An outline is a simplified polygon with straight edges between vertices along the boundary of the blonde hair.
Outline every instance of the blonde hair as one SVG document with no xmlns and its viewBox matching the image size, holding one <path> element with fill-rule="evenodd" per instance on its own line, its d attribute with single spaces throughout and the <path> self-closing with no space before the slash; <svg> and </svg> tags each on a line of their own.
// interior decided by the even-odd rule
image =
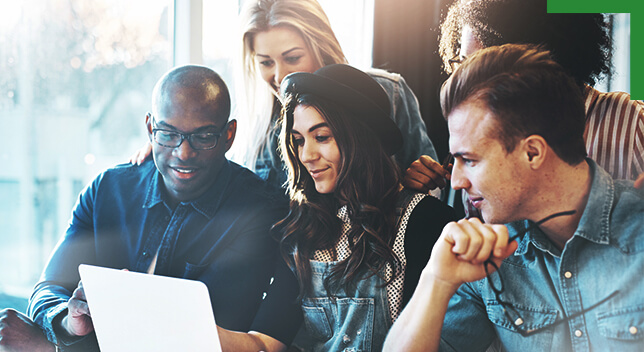
<svg viewBox="0 0 644 352">
<path fill-rule="evenodd" d="M 338 41 L 333 32 L 329 21 L 320 4 L 315 0 L 247 0 L 241 15 L 241 59 L 236 61 L 242 63 L 238 67 L 237 78 L 241 78 L 243 85 L 237 85 L 237 115 L 240 128 L 237 146 L 234 158 L 241 162 L 251 169 L 255 169 L 255 163 L 269 137 L 273 112 L 277 108 L 281 108 L 278 98 L 278 94 L 260 76 L 254 56 L 253 42 L 256 34 L 267 31 L 275 27 L 287 27 L 296 31 L 303 39 L 319 67 L 337 63 L 346 63 L 346 59 Z"/>
</svg>

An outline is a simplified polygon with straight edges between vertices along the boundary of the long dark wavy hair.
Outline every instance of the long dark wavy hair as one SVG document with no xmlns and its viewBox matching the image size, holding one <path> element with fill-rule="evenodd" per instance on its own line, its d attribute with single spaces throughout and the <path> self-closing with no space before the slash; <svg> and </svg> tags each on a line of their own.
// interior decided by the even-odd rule
<svg viewBox="0 0 644 352">
<path fill-rule="evenodd" d="M 282 231 L 281 246 L 282 254 L 296 274 L 300 287 L 300 299 L 311 290 L 311 273 L 310 260 L 316 250 L 330 249 L 335 254 L 335 247 L 341 235 L 341 221 L 336 215 L 340 206 L 347 205 L 352 227 L 347 235 L 351 252 L 349 257 L 336 265 L 331 274 L 323 283 L 328 293 L 341 288 L 349 289 L 363 278 L 379 274 L 388 262 L 394 272 L 390 278 L 383 278 L 389 284 L 400 272 L 400 260 L 392 250 L 395 239 L 395 201 L 399 192 L 400 172 L 397 166 L 384 150 L 375 134 L 363 123 L 359 121 L 344 109 L 331 101 L 308 94 L 286 96 L 282 112 L 280 146 L 281 153 L 288 170 L 288 190 L 290 198 L 290 210 L 288 215 L 276 225 Z M 321 194 L 317 191 L 313 180 L 299 159 L 297 147 L 293 141 L 292 131 L 295 108 L 300 105 L 316 109 L 327 122 L 340 151 L 341 164 L 335 189 L 331 194 Z"/>
</svg>

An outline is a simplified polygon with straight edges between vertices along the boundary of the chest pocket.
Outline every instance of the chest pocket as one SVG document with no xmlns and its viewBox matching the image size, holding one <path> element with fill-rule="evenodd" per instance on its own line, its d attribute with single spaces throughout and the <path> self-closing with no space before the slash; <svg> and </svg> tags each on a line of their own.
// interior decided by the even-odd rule
<svg viewBox="0 0 644 352">
<path fill-rule="evenodd" d="M 613 340 L 619 340 L 625 343 L 624 347 L 629 346 L 629 343 L 636 343 L 641 347 L 644 340 L 644 305 L 640 305 L 611 311 L 609 312 L 601 312 L 597 313 L 597 321 L 600 334 L 604 337 Z"/>
<path fill-rule="evenodd" d="M 557 318 L 558 313 L 557 310 L 542 307 L 536 308 L 531 307 L 527 308 L 513 305 L 514 309 L 520 314 L 524 324 L 520 325 L 522 329 L 527 331 L 546 327 L 555 323 Z M 504 312 L 504 307 L 497 302 L 492 302 L 487 305 L 487 313 L 491 322 L 498 326 L 511 331 L 516 332 L 518 331 L 515 323 L 508 318 Z"/>
<path fill-rule="evenodd" d="M 316 346 L 322 346 L 324 351 L 344 351 L 349 352 L 370 351 L 372 338 L 375 302 L 374 298 L 308 298 L 303 301 L 302 307 L 304 315 L 305 327 L 310 337 L 321 342 Z"/>
<path fill-rule="evenodd" d="M 490 321 L 497 326 L 496 330 L 501 340 L 506 342 L 509 350 L 516 348 L 516 350 L 552 350 L 552 346 L 554 335 L 554 329 L 544 329 L 526 338 L 520 335 L 515 324 L 515 320 L 510 320 L 504 312 L 504 307 L 495 301 L 489 301 L 487 305 L 487 313 Z M 526 331 L 543 328 L 552 325 L 557 321 L 558 311 L 547 307 L 527 307 L 512 305 L 523 321 L 520 328 Z M 510 314 L 511 318 L 514 315 Z"/>
</svg>

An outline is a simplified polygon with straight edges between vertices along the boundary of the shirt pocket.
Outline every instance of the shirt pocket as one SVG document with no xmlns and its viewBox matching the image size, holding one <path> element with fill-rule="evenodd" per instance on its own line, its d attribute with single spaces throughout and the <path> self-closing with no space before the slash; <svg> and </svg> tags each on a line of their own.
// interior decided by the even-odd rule
<svg viewBox="0 0 644 352">
<path fill-rule="evenodd" d="M 644 339 L 644 305 L 638 305 L 605 312 L 597 312 L 597 322 L 600 334 L 607 339 L 616 340 L 620 340 L 626 342 L 637 342 L 640 347 Z"/>
<path fill-rule="evenodd" d="M 511 305 L 521 317 L 523 323 L 519 326 L 522 330 L 527 331 L 544 328 L 555 323 L 557 318 L 558 312 L 557 310 L 545 307 L 524 307 L 517 305 Z M 497 302 L 492 302 L 487 305 L 487 313 L 491 322 L 500 327 L 514 332 L 518 332 L 517 326 L 515 325 L 515 321 L 509 319 L 504 312 L 504 307 Z M 511 318 L 514 314 L 510 314 Z"/>
<path fill-rule="evenodd" d="M 529 331 L 537 329 L 542 329 L 527 337 L 523 337 L 519 332 L 515 323 L 516 319 L 511 313 L 510 315 L 513 319 L 508 318 L 503 310 L 503 306 L 494 301 L 487 304 L 487 313 L 490 321 L 495 324 L 497 333 L 505 348 L 509 350 L 524 350 L 522 351 L 540 350 L 544 351 L 553 350 L 554 328 L 547 328 L 557 322 L 558 310 L 547 307 L 527 307 L 519 305 L 511 305 L 521 317 L 522 323 L 519 328 L 525 331 Z"/>
<path fill-rule="evenodd" d="M 304 324 L 311 338 L 318 342 L 312 342 L 312 346 L 319 346 L 318 350 L 351 351 L 370 351 L 372 342 L 375 302 L 373 298 L 308 298 L 303 301 L 302 308 L 304 316 Z"/>
<path fill-rule="evenodd" d="M 305 327 L 311 337 L 320 340 L 324 341 L 329 340 L 332 336 L 332 329 L 328 318 L 323 307 L 309 306 L 303 305 L 302 307 L 304 318 Z"/>
</svg>

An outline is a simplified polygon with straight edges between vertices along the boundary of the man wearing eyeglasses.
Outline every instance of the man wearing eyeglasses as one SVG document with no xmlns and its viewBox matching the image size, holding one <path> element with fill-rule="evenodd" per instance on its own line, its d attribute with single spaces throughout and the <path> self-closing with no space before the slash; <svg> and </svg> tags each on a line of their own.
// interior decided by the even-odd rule
<svg viewBox="0 0 644 352">
<path fill-rule="evenodd" d="M 82 286 L 79 282 L 78 265 L 84 263 L 203 281 L 208 287 L 218 325 L 231 330 L 247 331 L 269 283 L 277 253 L 277 244 L 269 234 L 270 227 L 285 214 L 287 204 L 283 192 L 268 186 L 250 171 L 226 159 L 225 155 L 235 138 L 236 120 L 229 120 L 230 98 L 225 82 L 213 71 L 202 66 L 184 66 L 173 69 L 160 79 L 153 92 L 152 111 L 145 119 L 148 134 L 151 141 L 153 158 L 138 166 L 124 164 L 103 172 L 80 195 L 65 235 L 55 249 L 29 302 L 28 313 L 46 334 L 47 338 L 62 350 L 81 351 L 98 350 Z M 15 330 L 19 329 L 34 342 L 26 351 L 35 351 L 39 337 L 27 321 L 23 323 L 10 313 L 6 322 Z"/>
<path fill-rule="evenodd" d="M 462 64 L 446 82 L 441 90 L 441 104 L 450 130 L 450 149 L 455 158 L 451 180 L 453 188 L 467 190 L 473 203 L 481 212 L 486 224 L 477 219 L 463 220 L 446 226 L 421 277 L 417 290 L 389 333 L 385 351 L 485 351 L 495 339 L 508 351 L 641 351 L 644 344 L 644 202 L 644 193 L 633 188 L 633 181 L 615 181 L 593 161 L 587 158 L 584 146 L 584 107 L 579 88 L 547 52 L 533 46 L 509 44 L 480 50 Z"/>
</svg>

